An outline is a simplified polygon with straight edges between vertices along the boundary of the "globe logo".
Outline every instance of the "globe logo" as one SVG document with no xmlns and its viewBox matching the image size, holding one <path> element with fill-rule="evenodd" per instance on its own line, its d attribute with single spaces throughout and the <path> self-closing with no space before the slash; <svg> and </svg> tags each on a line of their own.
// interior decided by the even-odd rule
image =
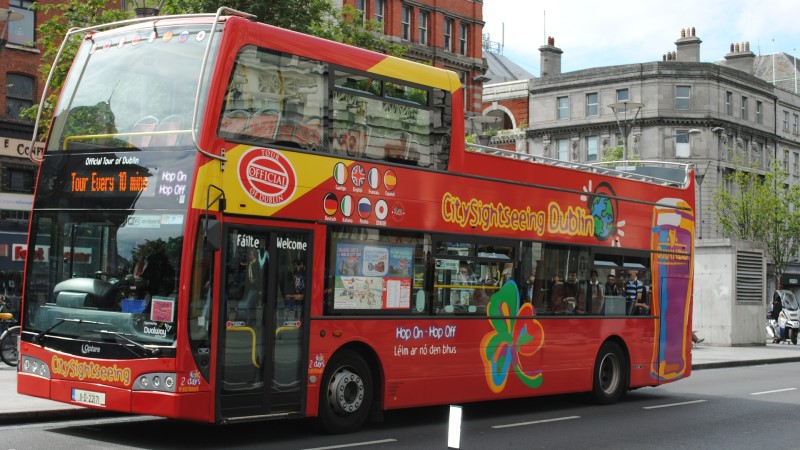
<svg viewBox="0 0 800 450">
<path fill-rule="evenodd" d="M 589 197 L 587 206 L 594 220 L 594 232 L 595 236 L 598 240 L 605 241 L 616 234 L 616 219 L 617 207 L 614 190 L 606 183 L 600 183 L 594 193 L 599 195 L 593 195 Z"/>
</svg>

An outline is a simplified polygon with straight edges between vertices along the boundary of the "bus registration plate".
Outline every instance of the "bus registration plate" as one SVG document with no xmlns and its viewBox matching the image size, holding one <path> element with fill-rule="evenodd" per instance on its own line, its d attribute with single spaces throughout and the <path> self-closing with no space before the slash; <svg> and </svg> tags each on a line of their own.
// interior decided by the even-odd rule
<svg viewBox="0 0 800 450">
<path fill-rule="evenodd" d="M 72 399 L 74 402 L 88 404 L 98 406 L 105 406 L 106 400 L 106 393 L 94 392 L 78 389 L 72 388 Z"/>
</svg>

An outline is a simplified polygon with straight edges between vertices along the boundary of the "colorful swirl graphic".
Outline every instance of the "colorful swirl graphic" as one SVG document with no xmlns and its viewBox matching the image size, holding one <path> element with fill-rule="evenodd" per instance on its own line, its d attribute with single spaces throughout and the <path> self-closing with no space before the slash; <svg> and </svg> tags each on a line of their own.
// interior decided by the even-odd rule
<svg viewBox="0 0 800 450">
<path fill-rule="evenodd" d="M 533 318 L 535 311 L 531 303 L 520 304 L 518 285 L 513 281 L 509 281 L 491 297 L 487 310 L 488 319 L 494 330 L 486 335 L 481 341 L 482 357 L 488 386 L 495 393 L 501 393 L 505 388 L 512 368 L 522 383 L 531 388 L 539 388 L 543 378 L 540 364 L 541 358 L 536 356 L 544 342 L 544 331 L 539 321 Z"/>
</svg>

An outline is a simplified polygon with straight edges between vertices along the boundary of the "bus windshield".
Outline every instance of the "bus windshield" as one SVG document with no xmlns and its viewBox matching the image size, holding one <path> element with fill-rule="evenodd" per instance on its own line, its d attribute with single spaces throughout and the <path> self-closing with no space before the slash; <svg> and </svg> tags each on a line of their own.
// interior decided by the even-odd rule
<svg viewBox="0 0 800 450">
<path fill-rule="evenodd" d="M 116 342 L 121 334 L 125 342 L 133 341 L 143 345 L 173 345 L 176 336 L 177 308 L 177 276 L 180 270 L 184 214 L 146 211 L 121 212 L 97 211 L 52 212 L 46 211 L 36 215 L 31 228 L 30 251 L 34 252 L 28 260 L 25 325 L 30 331 L 54 336 Z M 80 324 L 81 320 L 93 325 Z M 66 318 L 68 323 L 58 323 Z"/>
<path fill-rule="evenodd" d="M 76 56 L 55 114 L 47 151 L 82 150 L 96 150 L 102 148 L 168 148 L 192 144 L 191 125 L 200 68 L 208 37 L 207 26 L 154 27 L 144 29 L 101 35 L 83 42 Z"/>
</svg>

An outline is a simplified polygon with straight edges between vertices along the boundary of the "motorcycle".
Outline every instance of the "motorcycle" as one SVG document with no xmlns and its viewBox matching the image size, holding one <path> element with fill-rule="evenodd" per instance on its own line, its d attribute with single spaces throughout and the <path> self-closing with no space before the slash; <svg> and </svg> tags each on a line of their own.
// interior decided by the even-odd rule
<svg viewBox="0 0 800 450">
<path fill-rule="evenodd" d="M 767 312 L 767 319 L 768 321 L 766 329 L 768 336 L 773 339 L 773 343 L 779 343 L 791 340 L 792 344 L 796 345 L 800 331 L 800 305 L 792 292 L 787 290 L 776 290 L 773 295 L 772 310 Z"/>
</svg>

